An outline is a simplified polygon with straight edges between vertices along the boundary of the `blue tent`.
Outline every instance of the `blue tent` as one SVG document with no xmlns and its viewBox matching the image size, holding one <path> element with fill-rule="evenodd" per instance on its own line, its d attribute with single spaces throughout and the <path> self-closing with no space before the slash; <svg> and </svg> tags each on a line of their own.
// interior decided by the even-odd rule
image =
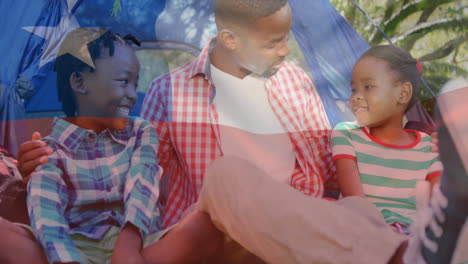
<svg viewBox="0 0 468 264">
<path fill-rule="evenodd" d="M 60 110 L 55 84 L 55 75 L 52 68 L 58 46 L 63 36 L 71 27 L 107 27 L 120 34 L 131 33 L 142 41 L 166 41 L 175 48 L 188 47 L 201 48 L 216 31 L 214 21 L 212 0 L 134 0 L 130 1 L 120 0 L 121 7 L 112 15 L 114 1 L 104 0 L 17 0 L 0 2 L 2 17 L 1 27 L 5 32 L 0 40 L 0 56 L 2 63 L 0 70 L 0 144 L 8 147 L 14 152 L 21 139 L 15 137 L 14 127 L 3 121 L 22 119 L 27 117 L 28 113 L 41 112 L 51 113 Z M 289 0 L 294 18 L 292 31 L 303 53 L 314 81 L 325 106 L 327 113 L 332 124 L 350 118 L 343 107 L 349 95 L 350 72 L 357 58 L 367 49 L 368 45 L 331 4 L 328 0 Z"/>
</svg>

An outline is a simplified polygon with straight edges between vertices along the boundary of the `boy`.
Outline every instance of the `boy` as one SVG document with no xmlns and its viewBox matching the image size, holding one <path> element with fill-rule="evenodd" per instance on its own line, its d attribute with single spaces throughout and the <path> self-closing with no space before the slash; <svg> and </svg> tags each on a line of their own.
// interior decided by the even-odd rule
<svg viewBox="0 0 468 264">
<path fill-rule="evenodd" d="M 28 209 L 36 242 L 29 231 L 0 218 L 0 231 L 7 239 L 0 241 L 0 263 L 198 263 L 214 253 L 223 238 L 209 222 L 206 214 L 193 215 L 172 228 L 160 231 L 160 218 L 157 202 L 159 191 L 158 181 L 162 170 L 157 164 L 156 151 L 158 143 L 154 128 L 146 121 L 129 119 L 129 112 L 136 99 L 136 90 L 139 74 L 139 63 L 134 51 L 122 38 L 112 33 L 93 29 L 79 28 L 69 34 L 63 43 L 56 64 L 58 93 L 67 117 L 55 120 L 51 134 L 43 140 L 55 151 L 49 157 L 48 162 L 37 168 L 31 177 L 28 187 Z M 198 241 L 208 241 L 201 245 Z"/>
<path fill-rule="evenodd" d="M 129 258 L 142 259 L 140 252 L 144 239 L 148 240 L 148 235 L 158 230 L 159 212 L 156 207 L 158 196 L 158 177 L 161 171 L 156 161 L 157 140 L 154 129 L 149 123 L 138 120 L 129 120 L 128 114 L 136 99 L 136 90 L 139 73 L 139 62 L 132 48 L 121 38 L 109 32 L 82 28 L 69 33 L 61 48 L 63 55 L 56 60 L 57 81 L 60 99 L 67 117 L 55 120 L 51 134 L 44 139 L 55 152 L 49 157 L 49 162 L 36 169 L 29 182 L 27 203 L 32 228 L 37 239 L 42 246 L 49 262 L 56 263 L 104 263 L 110 260 L 111 255 L 124 254 Z M 85 41 L 95 40 L 88 44 L 88 54 L 86 49 L 79 54 L 75 52 L 76 43 L 86 45 Z"/>
<path fill-rule="evenodd" d="M 69 33 L 63 43 L 56 64 L 58 93 L 67 117 L 55 120 L 51 134 L 43 140 L 55 151 L 48 158 L 48 162 L 38 167 L 30 178 L 28 188 L 28 208 L 33 232 L 37 241 L 28 230 L 0 218 L 0 231 L 6 239 L 0 241 L 0 263 L 120 263 L 197 263 L 212 255 L 221 241 L 221 234 L 209 223 L 207 214 L 199 213 L 171 228 L 170 234 L 161 239 L 169 229 L 157 232 L 160 226 L 160 217 L 157 202 L 159 194 L 158 180 L 162 170 L 157 164 L 156 153 L 158 142 L 154 128 L 146 121 L 129 119 L 129 112 L 135 102 L 139 71 L 139 63 L 134 51 L 122 38 L 112 33 L 93 29 L 79 28 Z M 200 240 L 208 242 L 199 245 Z"/>
</svg>

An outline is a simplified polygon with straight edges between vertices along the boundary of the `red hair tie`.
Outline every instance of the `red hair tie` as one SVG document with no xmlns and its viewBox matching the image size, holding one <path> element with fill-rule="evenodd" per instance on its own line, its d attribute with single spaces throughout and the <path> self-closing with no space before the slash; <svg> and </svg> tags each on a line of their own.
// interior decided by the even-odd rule
<svg viewBox="0 0 468 264">
<path fill-rule="evenodd" d="M 422 63 L 418 60 L 417 59 L 416 66 L 417 70 L 420 75 L 423 73 L 423 68 Z"/>
</svg>

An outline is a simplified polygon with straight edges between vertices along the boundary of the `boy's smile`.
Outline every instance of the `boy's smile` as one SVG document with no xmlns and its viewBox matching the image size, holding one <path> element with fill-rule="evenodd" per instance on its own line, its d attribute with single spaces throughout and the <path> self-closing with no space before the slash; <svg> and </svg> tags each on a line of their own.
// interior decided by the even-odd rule
<svg viewBox="0 0 468 264">
<path fill-rule="evenodd" d="M 128 118 L 129 116 L 130 108 L 131 110 L 132 106 L 120 106 L 119 108 L 118 106 L 117 116 L 123 118 Z"/>
</svg>

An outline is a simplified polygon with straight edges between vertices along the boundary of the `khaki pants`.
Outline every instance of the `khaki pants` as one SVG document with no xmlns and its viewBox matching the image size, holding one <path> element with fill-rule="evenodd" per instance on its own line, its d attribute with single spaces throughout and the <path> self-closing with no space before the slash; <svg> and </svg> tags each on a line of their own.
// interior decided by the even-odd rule
<svg viewBox="0 0 468 264">
<path fill-rule="evenodd" d="M 70 234 L 74 245 L 78 251 L 83 262 L 82 264 L 106 264 L 110 263 L 115 244 L 117 240 L 121 230 L 121 228 L 116 226 L 111 226 L 106 232 L 102 238 L 98 240 L 88 238 L 82 235 L 78 234 Z M 147 236 L 143 242 L 143 247 L 147 247 L 160 240 L 166 233 L 170 231 L 173 226 L 154 233 Z M 27 225 L 19 223 L 14 223 L 17 225 L 22 227 L 29 232 L 35 237 L 33 231 L 31 227 Z"/>
<path fill-rule="evenodd" d="M 376 207 L 365 199 L 357 197 L 346 198 L 335 202 L 306 196 L 288 186 L 273 180 L 261 170 L 244 160 L 231 157 L 224 157 L 215 161 L 205 175 L 204 184 L 199 197 L 198 209 L 207 212 L 216 226 L 243 247 L 268 263 L 284 264 L 289 263 L 352 263 L 367 264 L 387 263 L 396 250 L 406 237 L 395 232 L 388 227 Z"/>
</svg>

